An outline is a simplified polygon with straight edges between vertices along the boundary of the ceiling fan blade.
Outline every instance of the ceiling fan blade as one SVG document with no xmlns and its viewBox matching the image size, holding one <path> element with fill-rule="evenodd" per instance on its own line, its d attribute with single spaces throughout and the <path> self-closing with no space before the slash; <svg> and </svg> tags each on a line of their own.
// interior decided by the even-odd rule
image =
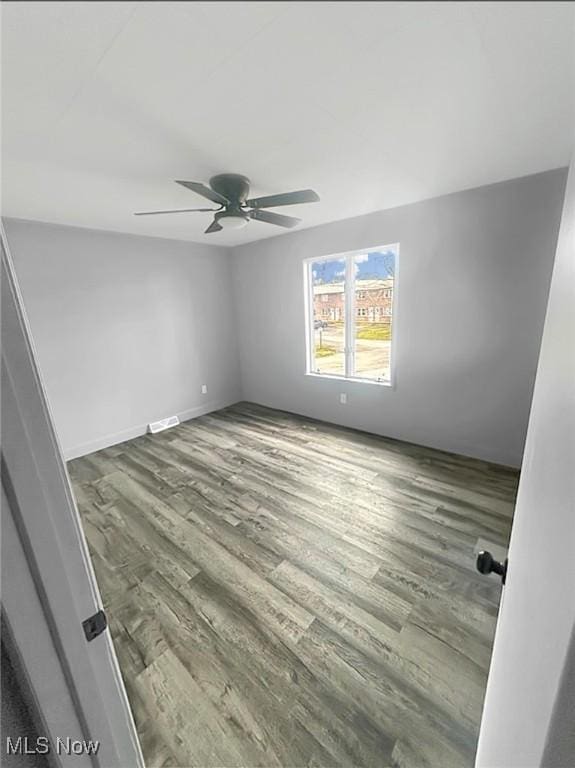
<svg viewBox="0 0 575 768">
<path fill-rule="evenodd" d="M 195 208 L 193 209 L 179 209 L 167 210 L 151 211 L 137 212 L 133 214 L 136 216 L 142 216 L 164 214 L 180 213 L 189 212 L 208 212 L 217 211 L 220 209 L 206 208 Z"/>
<path fill-rule="evenodd" d="M 175 182 L 214 202 L 224 205 L 228 204 L 230 202 L 227 198 L 201 183 L 178 180 Z"/>
<path fill-rule="evenodd" d="M 272 224 L 287 228 L 292 228 L 301 222 L 301 219 L 287 216 L 264 210 L 254 210 L 249 212 L 250 218 Z"/>
<path fill-rule="evenodd" d="M 204 233 L 210 233 L 222 230 L 221 226 L 215 218 L 214 220 L 210 225 L 205 231 Z"/>
<path fill-rule="evenodd" d="M 251 199 L 246 201 L 246 205 L 255 208 L 262 208 L 313 202 L 320 201 L 319 195 L 311 189 L 308 189 Z"/>
</svg>

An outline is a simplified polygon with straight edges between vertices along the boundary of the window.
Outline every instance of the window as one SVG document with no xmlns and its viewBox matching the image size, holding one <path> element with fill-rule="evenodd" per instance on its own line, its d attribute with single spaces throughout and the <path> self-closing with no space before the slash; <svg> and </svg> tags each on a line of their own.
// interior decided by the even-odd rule
<svg viewBox="0 0 575 768">
<path fill-rule="evenodd" d="M 308 328 L 308 373 L 390 383 L 391 379 L 392 332 L 394 291 L 399 245 L 392 245 L 362 251 L 306 261 L 305 270 Z M 328 301 L 330 309 L 327 321 L 322 303 Z"/>
</svg>

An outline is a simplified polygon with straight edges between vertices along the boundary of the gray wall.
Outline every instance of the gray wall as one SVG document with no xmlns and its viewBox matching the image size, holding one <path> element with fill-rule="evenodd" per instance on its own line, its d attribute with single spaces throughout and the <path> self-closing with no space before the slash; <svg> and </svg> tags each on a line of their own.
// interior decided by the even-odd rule
<svg viewBox="0 0 575 768">
<path fill-rule="evenodd" d="M 232 249 L 14 220 L 5 223 L 58 433 L 67 459 L 143 433 L 146 423 L 175 413 L 184 419 L 244 399 L 443 449 L 513 465 L 521 461 L 566 175 L 559 170 L 283 235 Z M 400 242 L 395 388 L 305 377 L 305 339 L 302 259 L 393 242 Z M 339 405 L 339 392 L 348 393 L 347 406 Z M 208 384 L 208 395 L 200 395 L 202 383 Z"/>
<path fill-rule="evenodd" d="M 7 219 L 6 229 L 58 435 L 66 457 L 81 455 L 144 432 L 147 423 L 174 414 L 186 419 L 241 399 L 234 313 L 231 303 L 231 271 L 229 250 L 218 247 Z M 208 384 L 208 395 L 201 395 L 201 384 Z"/>
<path fill-rule="evenodd" d="M 511 465 L 519 466 L 523 449 L 567 172 L 557 170 L 293 233 L 233 249 L 234 281 L 238 314 L 243 396 L 247 400 L 390 436 Z M 396 384 L 394 388 L 363 383 L 347 383 L 305 376 L 303 258 L 400 242 L 397 315 L 395 319 L 396 347 Z M 339 405 L 339 392 L 347 392 L 347 405 Z"/>
</svg>

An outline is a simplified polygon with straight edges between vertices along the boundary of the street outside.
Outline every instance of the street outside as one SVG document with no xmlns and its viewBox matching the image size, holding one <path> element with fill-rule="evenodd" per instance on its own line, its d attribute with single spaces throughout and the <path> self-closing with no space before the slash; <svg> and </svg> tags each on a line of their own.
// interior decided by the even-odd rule
<svg viewBox="0 0 575 768">
<path fill-rule="evenodd" d="M 344 336 L 344 329 L 343 324 L 334 324 L 314 331 L 315 341 L 315 372 L 338 375 L 345 375 Z M 353 376 L 372 379 L 389 379 L 391 344 L 391 340 L 356 338 L 355 370 Z M 356 327 L 357 332 L 370 326 L 363 324 Z"/>
</svg>

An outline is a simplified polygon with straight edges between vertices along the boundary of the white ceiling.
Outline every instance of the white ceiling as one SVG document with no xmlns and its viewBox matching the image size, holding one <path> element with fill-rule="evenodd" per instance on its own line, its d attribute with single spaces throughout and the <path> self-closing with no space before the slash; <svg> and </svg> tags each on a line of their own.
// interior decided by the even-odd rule
<svg viewBox="0 0 575 768">
<path fill-rule="evenodd" d="M 207 201 L 172 182 L 176 179 L 204 181 L 217 172 L 240 172 L 252 178 L 252 194 L 269 194 L 313 186 L 322 202 L 277 210 L 303 217 L 306 227 L 568 164 L 573 133 L 573 39 L 575 4 L 565 3 L 179 2 L 3 2 L 2 6 L 3 122 L 3 214 L 66 224 L 219 244 L 233 244 L 282 234 L 285 230 L 254 221 L 244 230 L 203 235 L 211 214 L 183 214 L 161 217 L 133 217 L 136 210 L 203 206 Z"/>
</svg>

